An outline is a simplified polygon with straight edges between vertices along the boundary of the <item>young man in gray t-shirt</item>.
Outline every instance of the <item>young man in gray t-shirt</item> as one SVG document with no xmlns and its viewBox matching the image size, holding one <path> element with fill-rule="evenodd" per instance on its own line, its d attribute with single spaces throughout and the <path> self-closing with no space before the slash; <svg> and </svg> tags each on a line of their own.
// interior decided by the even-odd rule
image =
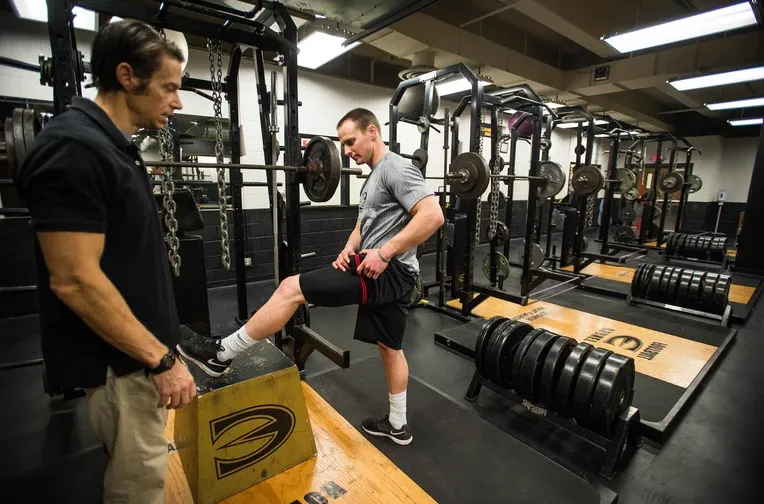
<svg viewBox="0 0 764 504">
<path fill-rule="evenodd" d="M 416 249 L 438 230 L 443 223 L 443 213 L 433 192 L 429 189 L 421 172 L 406 159 L 388 150 L 382 138 L 380 124 L 373 112 L 358 108 L 347 113 L 337 124 L 338 135 L 346 153 L 359 165 L 368 165 L 372 171 L 361 189 L 358 222 L 347 243 L 331 266 L 287 278 L 280 285 L 269 301 L 239 330 L 223 340 L 196 337 L 178 344 L 179 353 L 213 376 L 218 376 L 228 368 L 233 357 L 258 341 L 282 329 L 301 303 L 307 302 L 319 306 L 334 306 L 359 305 L 354 338 L 377 345 L 384 365 L 388 388 L 390 407 L 389 415 L 363 420 L 362 428 L 369 434 L 388 437 L 398 444 L 407 445 L 413 440 L 406 418 L 406 393 L 408 378 L 408 367 L 401 346 L 405 330 L 409 303 L 419 270 Z"/>
</svg>

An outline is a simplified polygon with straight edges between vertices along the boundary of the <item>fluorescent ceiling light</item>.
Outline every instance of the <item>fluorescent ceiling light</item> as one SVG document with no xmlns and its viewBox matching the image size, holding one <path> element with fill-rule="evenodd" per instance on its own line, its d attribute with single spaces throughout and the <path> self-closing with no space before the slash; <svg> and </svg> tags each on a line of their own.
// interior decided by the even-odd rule
<svg viewBox="0 0 764 504">
<path fill-rule="evenodd" d="M 674 21 L 617 35 L 602 39 L 608 44 L 621 53 L 626 53 L 676 42 L 732 30 L 757 24 L 756 17 L 749 1 L 687 17 Z"/>
<path fill-rule="evenodd" d="M 701 76 L 677 80 L 667 82 L 677 90 L 682 91 L 712 87 L 743 82 L 749 82 L 764 79 L 764 66 Z"/>
<path fill-rule="evenodd" d="M 706 104 L 707 108 L 711 110 L 722 110 L 742 108 L 748 108 L 759 107 L 764 106 L 764 97 L 760 98 L 757 98 L 742 100 L 725 102 Z"/>
<path fill-rule="evenodd" d="M 355 42 L 346 46 L 341 45 L 347 40 L 342 37 L 325 33 L 317 30 L 298 43 L 298 47 L 300 51 L 298 54 L 298 66 L 311 69 L 315 69 L 358 46 L 361 42 Z"/>
<path fill-rule="evenodd" d="M 608 134 L 604 134 L 605 133 L 601 134 L 596 134 L 595 137 L 598 138 L 609 138 L 610 135 Z"/>
<path fill-rule="evenodd" d="M 545 102 L 545 105 L 551 109 L 555 109 L 566 106 L 564 104 L 552 101 L 548 101 L 550 102 Z"/>
<path fill-rule="evenodd" d="M 728 121 L 730 125 L 735 126 L 742 126 L 759 125 L 764 124 L 764 118 L 753 118 L 755 119 L 750 119 L 730 120 Z"/>
<path fill-rule="evenodd" d="M 43 22 L 47 22 L 47 7 L 46 0 L 11 0 L 12 7 L 19 18 Z M 74 16 L 74 27 L 80 29 L 95 31 L 97 27 L 95 12 L 75 6 L 72 10 Z"/>
<path fill-rule="evenodd" d="M 436 85 L 436 89 L 440 97 L 461 92 L 466 91 L 471 89 L 471 84 L 465 77 L 459 77 L 461 78 Z M 494 83 L 484 80 L 479 81 L 485 86 L 493 84 Z"/>
<path fill-rule="evenodd" d="M 567 123 L 562 123 L 557 125 L 556 127 L 562 129 L 572 129 L 577 128 L 579 123 L 573 122 L 569 122 Z M 595 125 L 604 125 L 608 124 L 608 121 L 602 120 L 595 120 Z M 586 121 L 580 124 L 584 127 L 588 127 L 589 123 L 590 122 Z"/>
</svg>

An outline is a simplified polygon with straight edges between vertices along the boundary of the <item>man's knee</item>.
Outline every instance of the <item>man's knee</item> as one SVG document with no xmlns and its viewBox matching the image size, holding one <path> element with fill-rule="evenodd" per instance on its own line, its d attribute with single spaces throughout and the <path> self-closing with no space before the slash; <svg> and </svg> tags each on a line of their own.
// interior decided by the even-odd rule
<svg viewBox="0 0 764 504">
<path fill-rule="evenodd" d="M 394 349 L 385 345 L 385 344 L 378 342 L 377 345 L 382 358 L 385 359 L 393 359 L 403 355 L 403 351 L 400 349 Z"/>
<path fill-rule="evenodd" d="M 305 300 L 300 285 L 299 275 L 295 275 L 288 277 L 281 282 L 277 290 L 277 293 L 284 297 L 287 301 L 299 304 L 305 302 Z"/>
</svg>

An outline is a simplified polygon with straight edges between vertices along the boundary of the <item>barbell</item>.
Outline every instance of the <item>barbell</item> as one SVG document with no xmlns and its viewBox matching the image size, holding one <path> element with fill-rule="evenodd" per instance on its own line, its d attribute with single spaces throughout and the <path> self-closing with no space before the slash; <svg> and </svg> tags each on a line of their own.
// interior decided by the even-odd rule
<svg viewBox="0 0 764 504">
<path fill-rule="evenodd" d="M 658 184 L 662 191 L 669 193 L 673 193 L 681 190 L 684 185 L 688 185 L 688 192 L 693 193 L 698 192 L 702 186 L 702 179 L 695 175 L 689 175 L 686 181 L 682 174 L 678 172 L 669 172 L 660 177 Z"/>
<path fill-rule="evenodd" d="M 302 181 L 307 197 L 314 202 L 325 202 L 332 198 L 340 182 L 341 174 L 361 175 L 363 171 L 359 168 L 342 168 L 338 149 L 333 141 L 325 137 L 315 136 L 309 143 L 304 152 L 302 166 L 286 166 L 251 164 L 229 163 L 162 162 L 148 162 L 147 166 L 163 168 L 181 168 L 185 167 L 204 168 L 212 168 L 296 172 L 304 175 Z"/>
<path fill-rule="evenodd" d="M 475 199 L 480 197 L 487 189 L 491 179 L 511 181 L 524 180 L 537 181 L 541 182 L 537 189 L 538 196 L 542 199 L 556 196 L 563 189 L 565 182 L 565 175 L 560 165 L 551 161 L 542 161 L 539 170 L 540 175 L 536 176 L 506 175 L 492 175 L 484 158 L 479 154 L 472 152 L 465 152 L 458 155 L 453 161 L 445 178 L 449 182 L 451 190 L 459 196 L 465 199 Z M 425 177 L 434 180 L 443 180 L 443 177 Z M 492 164 L 499 163 L 503 165 L 503 161 L 495 159 Z"/>
<path fill-rule="evenodd" d="M 623 187 L 623 182 L 627 181 L 627 188 L 631 177 L 625 174 L 619 174 L 619 178 L 611 179 L 605 179 L 599 168 L 587 165 L 578 167 L 574 172 L 571 181 L 571 186 L 576 193 L 586 197 L 597 193 L 604 187 L 605 183 L 619 183 L 618 189 L 621 190 Z M 627 191 L 632 188 L 628 188 Z"/>
</svg>

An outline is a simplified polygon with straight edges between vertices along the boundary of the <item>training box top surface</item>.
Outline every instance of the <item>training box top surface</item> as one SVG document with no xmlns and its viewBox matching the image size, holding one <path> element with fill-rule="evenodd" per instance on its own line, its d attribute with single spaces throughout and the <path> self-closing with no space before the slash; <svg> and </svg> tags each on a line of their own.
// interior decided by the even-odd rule
<svg viewBox="0 0 764 504">
<path fill-rule="evenodd" d="M 219 389 L 293 367 L 293 362 L 268 340 L 263 340 L 238 355 L 232 362 L 228 370 L 219 377 L 213 377 L 208 375 L 191 362 L 188 366 L 196 384 L 198 395 L 209 393 Z"/>
</svg>

